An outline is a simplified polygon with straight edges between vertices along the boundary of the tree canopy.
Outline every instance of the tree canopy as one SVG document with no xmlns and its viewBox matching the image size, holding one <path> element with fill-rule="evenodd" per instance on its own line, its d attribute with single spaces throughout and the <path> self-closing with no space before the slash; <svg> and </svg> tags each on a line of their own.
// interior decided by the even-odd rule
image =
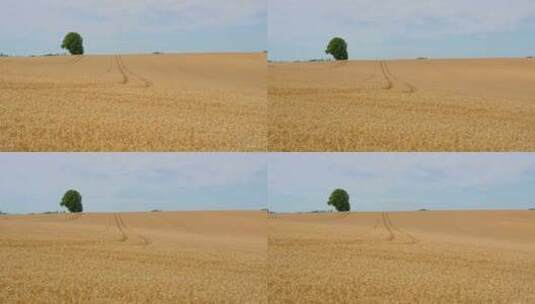
<svg viewBox="0 0 535 304">
<path fill-rule="evenodd" d="M 79 192 L 71 189 L 66 192 L 63 197 L 61 201 L 60 206 L 65 207 L 70 211 L 68 212 L 74 213 L 83 212 L 82 199 L 82 198 Z"/>
<path fill-rule="evenodd" d="M 79 34 L 75 32 L 69 32 L 65 37 L 61 45 L 62 49 L 66 49 L 73 55 L 84 55 L 83 39 L 80 34 Z"/>
<path fill-rule="evenodd" d="M 351 210 L 348 193 L 345 190 L 341 189 L 335 189 L 331 194 L 327 203 L 329 205 L 334 206 L 337 211 L 342 212 L 346 212 Z"/>
<path fill-rule="evenodd" d="M 334 37 L 329 43 L 325 52 L 332 55 L 336 60 L 348 60 L 347 45 L 347 44 L 344 39 L 343 39 L 339 37 Z"/>
</svg>

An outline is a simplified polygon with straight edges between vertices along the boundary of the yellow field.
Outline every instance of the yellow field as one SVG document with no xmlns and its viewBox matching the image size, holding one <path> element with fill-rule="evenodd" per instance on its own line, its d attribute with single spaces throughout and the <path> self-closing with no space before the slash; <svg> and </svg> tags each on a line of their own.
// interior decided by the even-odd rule
<svg viewBox="0 0 535 304">
<path fill-rule="evenodd" d="M 264 53 L 238 53 L 231 54 L 76 56 L 20 58 L 14 57 L 0 58 L 0 151 L 261 151 L 267 148 L 266 58 Z"/>
<path fill-rule="evenodd" d="M 531 151 L 535 150 L 535 60 L 525 59 L 462 59 L 458 60 L 425 60 L 359 61 L 316 63 L 275 63 L 269 65 L 269 151 Z"/>
<path fill-rule="evenodd" d="M 2 303 L 267 303 L 266 276 L 267 225 L 265 212 L 245 212 L 178 212 L 66 215 L 0 216 L 0 298 Z"/>
<path fill-rule="evenodd" d="M 268 280 L 269 303 L 512 303 L 535 303 L 535 211 L 446 211 L 440 212 L 366 213 L 334 214 L 271 215 L 269 222 L 268 264 L 269 274 Z"/>
</svg>

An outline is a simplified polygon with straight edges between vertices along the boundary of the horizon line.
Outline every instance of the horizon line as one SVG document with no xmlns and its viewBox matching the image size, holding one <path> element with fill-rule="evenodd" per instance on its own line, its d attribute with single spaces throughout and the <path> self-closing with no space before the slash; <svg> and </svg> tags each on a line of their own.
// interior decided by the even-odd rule
<svg viewBox="0 0 535 304">
<path fill-rule="evenodd" d="M 447 57 L 402 57 L 372 58 L 353 58 L 346 60 L 336 60 L 332 58 L 321 58 L 299 59 L 276 59 L 268 58 L 268 61 L 274 63 L 316 63 L 337 62 L 360 61 L 411 61 L 416 60 L 420 61 L 433 60 L 471 60 L 478 59 L 476 60 L 503 59 L 535 59 L 535 52 L 533 55 L 517 56 L 471 56 L 463 57 L 459 56 Z"/>
<path fill-rule="evenodd" d="M 267 208 L 253 209 L 246 209 L 248 208 L 240 209 L 195 209 L 173 210 L 168 210 L 155 208 L 155 209 L 146 210 L 142 210 L 116 211 L 97 211 L 69 212 L 64 210 L 60 211 L 57 210 L 53 211 L 42 211 L 22 213 L 11 213 L 1 210 L 0 216 L 7 215 L 44 215 L 67 214 L 96 214 L 119 213 L 162 213 L 166 212 L 170 213 L 183 212 L 251 212 L 258 211 L 267 212 L 268 210 Z"/>
<path fill-rule="evenodd" d="M 124 55 L 200 55 L 207 54 L 205 55 L 214 54 L 247 54 L 268 53 L 264 50 L 244 51 L 234 50 L 232 51 L 200 51 L 196 52 L 192 51 L 181 52 L 177 51 L 168 52 L 164 51 L 142 52 L 132 52 L 110 53 L 106 52 L 100 53 L 85 53 L 81 55 L 74 55 L 66 53 L 50 53 L 38 54 L 16 55 L 11 55 L 7 53 L 0 52 L 5 56 L 0 56 L 0 58 L 31 57 L 47 57 L 88 56 L 101 56 Z"/>
<path fill-rule="evenodd" d="M 535 210 L 535 204 L 533 207 L 521 208 L 457 208 L 449 209 L 439 208 L 433 209 L 429 208 L 407 209 L 380 210 L 353 210 L 346 212 L 339 212 L 335 210 L 318 210 L 296 211 L 277 211 L 268 209 L 269 213 L 286 214 L 292 214 L 315 213 L 366 213 L 389 212 L 417 212 L 448 211 L 531 211 Z"/>
</svg>

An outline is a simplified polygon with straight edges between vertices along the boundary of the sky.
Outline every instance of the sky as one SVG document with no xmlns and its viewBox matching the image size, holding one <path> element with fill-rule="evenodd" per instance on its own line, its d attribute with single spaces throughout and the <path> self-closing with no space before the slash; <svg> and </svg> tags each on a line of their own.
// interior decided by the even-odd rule
<svg viewBox="0 0 535 304">
<path fill-rule="evenodd" d="M 12 55 L 34 55 L 63 52 L 60 47 L 63 37 L 70 31 L 77 31 L 83 36 L 86 53 L 92 54 L 111 53 L 146 53 L 155 51 L 172 52 L 216 52 L 239 51 L 264 51 L 267 47 L 267 12 L 265 0 L 87 0 L 81 1 L 59 0 L 2 0 L 0 15 L 0 52 Z"/>
<path fill-rule="evenodd" d="M 32 213 L 62 210 L 59 203 L 64 193 L 73 187 L 82 194 L 85 212 L 122 212 L 158 209 L 170 211 L 191 210 L 259 210 L 265 208 L 280 212 L 294 212 L 332 209 L 326 203 L 331 192 L 338 187 L 349 192 L 352 211 L 385 211 L 429 209 L 433 210 L 470 209 L 526 209 L 535 207 L 535 153 L 146 153 L 0 153 L 0 210 L 9 213 Z"/>
<path fill-rule="evenodd" d="M 422 208 L 434 210 L 445 209 L 527 209 L 535 206 L 535 154 L 507 153 L 503 154 L 487 153 L 314 153 L 308 154 L 292 153 L 288 154 L 271 154 L 268 159 L 268 203 L 270 210 L 281 212 L 291 212 L 333 209 L 326 203 L 331 192 L 338 187 L 344 189 L 349 193 L 352 211 L 397 211 L 417 210 Z"/>
<path fill-rule="evenodd" d="M 379 59 L 424 57 L 437 58 L 481 57 L 511 57 L 535 55 L 535 1 L 531 0 L 392 0 L 269 0 L 268 9 L 268 42 L 269 58 L 273 60 L 299 60 L 317 58 L 329 58 L 324 52 L 331 37 L 339 36 L 347 40 L 350 59 Z"/>
<path fill-rule="evenodd" d="M 81 192 L 84 211 L 95 212 L 128 211 L 146 211 L 157 209 L 170 211 L 191 210 L 257 210 L 265 208 L 267 195 L 265 158 L 261 154 L 247 153 L 147 153 L 128 153 L 124 154 L 102 153 L 0 153 L 0 210 L 9 213 L 26 213 L 62 210 L 59 203 L 64 193 L 71 188 Z"/>
</svg>

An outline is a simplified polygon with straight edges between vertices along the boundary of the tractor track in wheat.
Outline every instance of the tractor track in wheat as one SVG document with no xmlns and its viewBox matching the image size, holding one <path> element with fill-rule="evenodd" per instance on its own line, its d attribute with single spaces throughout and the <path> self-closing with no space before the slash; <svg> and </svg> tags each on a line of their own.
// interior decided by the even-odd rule
<svg viewBox="0 0 535 304">
<path fill-rule="evenodd" d="M 121 74 L 122 78 L 121 84 L 127 84 L 129 81 L 128 75 L 126 73 L 120 61 L 120 57 L 119 56 L 115 56 L 115 61 L 118 69 Z"/>
<path fill-rule="evenodd" d="M 438 152 L 491 152 L 532 151 L 535 144 L 535 108 L 532 101 L 535 94 L 530 62 L 520 58 L 504 59 L 355 60 L 336 70 L 336 78 L 322 77 L 334 71 L 335 63 L 273 63 L 269 65 L 269 115 L 268 150 L 272 152 L 337 152 L 365 151 L 374 152 Z"/>
<path fill-rule="evenodd" d="M 84 55 L 75 55 L 75 57 L 73 61 L 72 60 L 72 64 L 77 64 L 83 60 L 85 58 Z"/>
<path fill-rule="evenodd" d="M 532 303 L 535 299 L 533 295 L 535 236 L 532 232 L 535 227 L 534 214 L 520 210 L 475 210 L 471 211 L 391 212 L 354 212 L 342 222 L 339 214 L 296 213 L 284 215 L 280 220 L 269 223 L 269 274 L 268 281 L 270 303 L 408 303 Z"/>
<path fill-rule="evenodd" d="M 413 235 L 404 230 L 402 230 L 393 224 L 389 214 L 383 211 L 382 216 L 382 224 L 385 229 L 388 233 L 386 240 L 390 242 L 394 241 L 398 244 L 407 244 L 412 245 L 417 243 L 418 241 Z"/>
<path fill-rule="evenodd" d="M 149 80 L 133 72 L 128 68 L 124 62 L 123 58 L 119 55 L 117 57 L 118 66 L 119 64 L 121 72 L 123 76 L 129 78 L 125 74 L 129 74 L 134 78 L 135 78 L 141 82 L 143 87 L 148 88 L 154 85 L 153 84 L 150 80 Z"/>
<path fill-rule="evenodd" d="M 66 214 L 5 215 L 10 221 L 3 221 L 4 214 L 0 216 L 0 303 L 78 303 L 82 304 L 99 303 L 267 303 L 266 268 L 266 242 L 265 215 L 258 211 L 206 212 L 162 212 L 157 213 L 141 212 L 85 212 L 81 220 L 73 223 L 66 222 Z M 121 242 L 117 242 L 120 235 L 125 239 Z"/>
<path fill-rule="evenodd" d="M 118 215 L 116 214 L 114 215 L 115 225 L 116 227 L 119 231 L 121 235 L 121 238 L 118 240 L 121 242 L 125 242 L 128 240 L 128 236 L 123 227 L 121 223 Z"/>
<path fill-rule="evenodd" d="M 264 151 L 267 145 L 267 133 L 264 54 L 229 54 L 192 55 L 170 54 L 165 56 L 147 55 L 84 55 L 83 59 L 75 56 L 20 57 L 0 58 L 0 149 L 4 151 L 46 151 L 85 152 L 106 151 L 110 152 L 151 151 Z"/>
<path fill-rule="evenodd" d="M 386 212 L 385 214 L 383 211 L 382 216 L 382 224 L 384 229 L 388 232 L 388 237 L 385 239 L 388 241 L 392 241 L 396 238 L 395 237 L 393 230 L 389 221 L 387 218 Z"/>
<path fill-rule="evenodd" d="M 134 232 L 130 227 L 126 225 L 124 220 L 121 214 L 117 214 L 116 213 L 115 218 L 116 225 L 119 230 L 121 234 L 120 242 L 124 242 L 138 238 L 141 242 L 141 243 L 135 245 L 140 245 L 147 246 L 151 244 L 152 244 L 152 240 L 149 238 L 141 234 Z"/>
<path fill-rule="evenodd" d="M 383 76 L 384 76 L 388 83 L 386 87 L 385 88 L 386 90 L 390 90 L 398 85 L 404 87 L 402 90 L 403 92 L 411 94 L 415 93 L 418 89 L 413 85 L 408 82 L 401 80 L 392 74 L 388 65 L 385 61 L 381 61 L 380 64 Z"/>
<path fill-rule="evenodd" d="M 387 81 L 387 85 L 384 88 L 384 89 L 389 90 L 393 88 L 393 80 L 391 79 L 389 74 L 387 73 L 384 61 L 380 61 L 379 63 L 382 74 L 386 80 Z"/>
</svg>

